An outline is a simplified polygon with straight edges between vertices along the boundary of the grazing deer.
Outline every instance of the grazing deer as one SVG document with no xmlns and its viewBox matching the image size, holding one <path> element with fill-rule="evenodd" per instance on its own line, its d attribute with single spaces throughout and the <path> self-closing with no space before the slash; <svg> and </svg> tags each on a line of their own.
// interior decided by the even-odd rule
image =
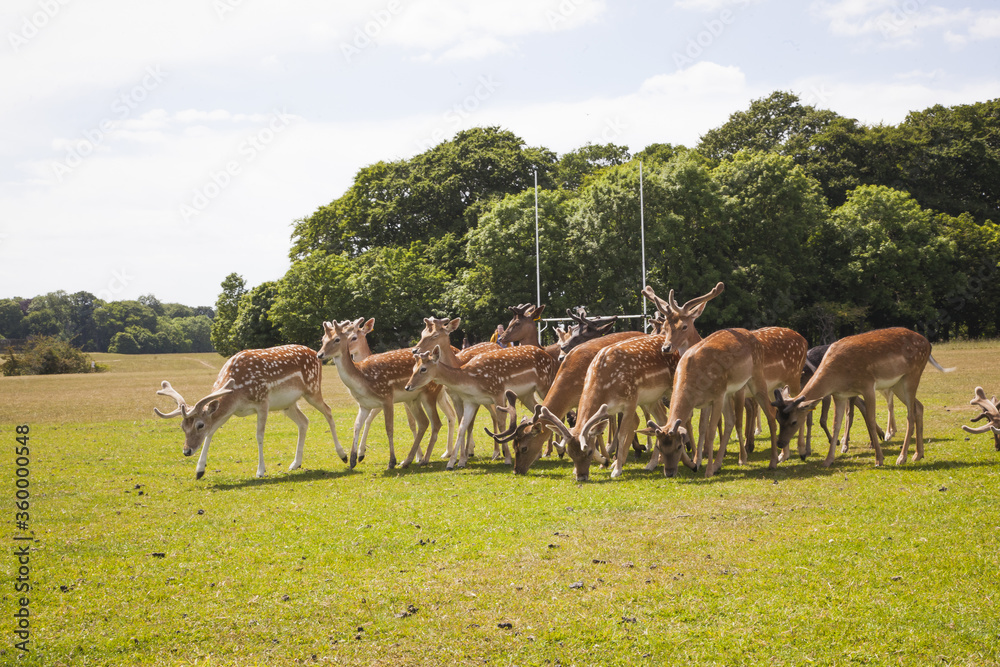
<svg viewBox="0 0 1000 667">
<path fill-rule="evenodd" d="M 887 328 L 847 337 L 832 344 L 813 376 L 799 394 L 793 398 L 776 390 L 774 403 L 779 423 L 779 443 L 786 446 L 792 435 L 799 430 L 807 412 L 827 396 L 833 396 L 836 409 L 833 436 L 824 465 L 829 466 L 834 462 L 834 450 L 849 398 L 860 395 L 865 401 L 864 415 L 876 456 L 876 466 L 883 465 L 883 455 L 876 429 L 875 391 L 890 389 L 907 407 L 907 429 L 896 465 L 905 464 L 911 439 L 916 438 L 916 449 L 912 461 L 923 459 L 923 407 L 916 394 L 923 371 L 928 361 L 943 373 L 954 369 L 943 369 L 932 357 L 930 344 L 924 336 L 905 328 Z"/>
<path fill-rule="evenodd" d="M 830 346 L 830 344 L 810 348 L 807 353 L 806 364 L 802 372 L 800 387 L 803 387 L 814 374 Z M 853 423 L 855 408 L 865 411 L 864 402 L 861 396 L 849 398 L 849 403 L 843 437 L 841 441 L 841 453 L 848 452 L 849 435 Z M 878 437 L 883 442 L 889 439 L 895 432 L 895 425 L 891 390 L 882 390 L 887 401 L 889 416 L 888 427 L 892 431 L 888 433 L 883 431 L 880 426 L 876 425 Z M 819 422 L 829 441 L 833 438 L 827 425 L 829 411 L 832 401 L 832 396 L 827 396 L 822 399 Z M 814 410 L 807 413 L 805 433 L 805 456 L 809 456 L 811 452 L 811 433 Z"/>
<path fill-rule="evenodd" d="M 614 479 L 621 475 L 628 455 L 628 445 L 638 425 L 636 409 L 641 406 L 648 412 L 662 419 L 664 414 L 661 399 L 671 391 L 679 355 L 666 346 L 663 335 L 652 336 L 642 335 L 619 342 L 599 350 L 588 369 L 579 401 L 577 421 L 572 429 L 567 428 L 553 412 L 544 408 L 535 413 L 535 422 L 542 418 L 562 435 L 561 447 L 569 453 L 574 462 L 574 475 L 579 482 L 589 478 L 590 460 L 598 449 L 599 439 L 608 418 L 596 418 L 599 413 L 612 418 L 621 413 L 622 419 L 610 450 L 617 451 L 611 474 Z M 668 302 L 658 298 L 649 285 L 643 289 L 643 295 L 665 311 L 664 329 L 669 331 L 677 348 L 684 350 L 701 339 L 693 323 L 701 315 L 707 302 L 723 291 L 723 284 L 719 283 L 712 291 L 679 307 L 673 300 L 673 291 Z M 657 464 L 658 455 L 655 450 L 646 469 L 653 469 Z"/>
<path fill-rule="evenodd" d="M 744 403 L 743 391 L 747 390 L 763 407 L 774 432 L 773 409 L 767 401 L 765 391 L 767 384 L 763 343 L 746 329 L 724 329 L 714 333 L 691 346 L 681 358 L 674 376 L 670 410 L 670 426 L 657 435 L 657 446 L 666 463 L 676 468 L 677 451 L 682 451 L 684 446 L 695 446 L 695 468 L 699 466 L 703 454 L 706 459 L 705 476 L 710 477 L 720 470 L 724 459 L 729 436 L 734 427 L 738 430 Z M 696 409 L 712 409 L 706 427 L 700 429 L 700 442 L 696 447 L 689 429 L 682 425 L 690 421 Z M 714 435 L 724 417 L 725 424 L 714 463 L 712 459 Z M 774 468 L 778 462 L 777 447 L 773 446 L 770 466 Z"/>
<path fill-rule="evenodd" d="M 529 407 L 535 407 L 535 393 L 545 396 L 555 376 L 556 361 L 537 346 L 521 346 L 504 348 L 480 354 L 461 367 L 453 366 L 442 360 L 442 347 L 438 345 L 430 352 L 412 351 L 416 359 L 411 377 L 406 386 L 406 391 L 414 391 L 432 381 L 445 385 L 453 398 L 461 401 L 463 413 L 457 440 L 447 467 L 449 470 L 467 465 L 468 449 L 462 446 L 479 405 L 506 405 L 506 391 L 511 391 Z M 505 444 L 505 463 L 512 463 Z"/>
<path fill-rule="evenodd" d="M 802 370 L 807 360 L 808 345 L 804 337 L 793 330 L 781 327 L 765 327 L 750 332 L 761 344 L 762 372 L 766 387 L 763 392 L 764 397 L 769 396 L 773 390 L 788 387 L 791 392 L 798 393 L 801 383 Z M 740 465 L 747 464 L 747 454 L 754 451 L 754 423 L 757 417 L 758 404 L 752 395 L 746 398 L 747 417 L 745 431 L 745 443 L 740 443 Z M 789 457 L 789 450 L 787 446 L 779 453 L 776 446 L 777 440 L 776 425 L 772 416 L 769 421 L 772 449 L 772 468 Z M 803 461 L 806 456 L 804 433 L 800 431 L 798 439 L 798 452 Z"/>
<path fill-rule="evenodd" d="M 994 438 L 995 449 L 1000 452 L 1000 410 L 995 396 L 991 399 L 987 399 L 984 391 L 982 387 L 976 387 L 974 397 L 970 402 L 971 405 L 976 405 L 981 408 L 982 412 L 976 417 L 972 419 L 973 422 L 986 419 L 987 423 L 978 427 L 971 427 L 967 425 L 962 425 L 962 429 L 967 432 L 973 434 L 977 434 L 992 431 Z"/>
<path fill-rule="evenodd" d="M 541 404 L 560 422 L 572 408 L 579 404 L 583 391 L 588 368 L 600 350 L 622 341 L 644 335 L 639 332 L 620 332 L 585 342 L 572 349 L 564 358 L 549 390 Z M 539 457 L 545 444 L 551 441 L 552 430 L 546 426 L 544 421 L 533 416 L 523 418 L 519 424 L 512 421 L 508 430 L 493 436 L 501 443 L 513 441 L 514 459 L 514 470 L 516 474 L 524 474 Z M 506 404 L 511 405 L 510 395 Z"/>
<path fill-rule="evenodd" d="M 295 457 L 288 470 L 295 470 L 301 466 L 308 419 L 297 406 L 298 399 L 303 398 L 324 415 L 333 437 L 338 456 L 346 463 L 348 459 L 338 440 L 331 410 L 323 400 L 321 387 L 322 365 L 313 349 L 299 345 L 286 345 L 264 349 L 244 350 L 231 357 L 220 371 L 211 392 L 190 408 L 179 393 L 165 380 L 157 394 L 175 399 L 177 408 L 167 414 L 154 407 L 154 413 L 163 418 L 182 417 L 182 428 L 185 434 L 184 455 L 189 457 L 202 448 L 196 468 L 196 479 L 201 479 L 205 472 L 210 442 L 215 432 L 233 415 L 243 417 L 257 414 L 258 465 L 256 475 L 261 478 L 266 474 L 263 450 L 265 425 L 269 411 L 282 410 L 298 427 L 298 439 Z"/>
<path fill-rule="evenodd" d="M 352 470 L 366 455 L 361 445 L 366 442 L 372 413 L 378 409 L 383 410 L 390 455 L 388 466 L 390 470 L 398 464 L 394 450 L 394 404 L 398 402 L 407 403 L 417 425 L 413 444 L 401 467 L 407 467 L 416 459 L 419 466 L 428 462 L 440 428 L 440 419 L 435 419 L 429 439 L 426 456 L 421 455 L 419 444 L 430 421 L 426 413 L 436 413 L 428 394 L 423 391 L 415 393 L 404 392 L 403 387 L 406 380 L 401 371 L 406 365 L 399 362 L 410 354 L 409 350 L 399 350 L 371 356 L 355 364 L 350 351 L 351 340 L 347 329 L 338 323 L 324 322 L 324 333 L 322 346 L 317 356 L 321 360 L 332 358 L 342 380 L 359 405 L 359 411 L 355 421 L 350 462 Z"/>
</svg>

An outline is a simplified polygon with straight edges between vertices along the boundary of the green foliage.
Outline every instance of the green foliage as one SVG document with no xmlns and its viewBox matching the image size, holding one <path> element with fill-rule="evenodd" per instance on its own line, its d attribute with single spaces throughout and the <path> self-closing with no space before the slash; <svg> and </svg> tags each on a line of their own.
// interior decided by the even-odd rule
<svg viewBox="0 0 1000 667">
<path fill-rule="evenodd" d="M 96 370 L 90 358 L 80 350 L 65 341 L 53 336 L 36 336 L 30 336 L 23 352 L 17 353 L 9 348 L 0 366 L 3 376 L 64 374 L 69 373 L 88 373 Z"/>
<path fill-rule="evenodd" d="M 610 143 L 601 145 L 588 144 L 574 151 L 569 152 L 561 156 L 555 170 L 555 180 L 558 187 L 573 190 L 578 189 L 584 182 L 587 176 L 603 168 L 627 163 L 631 158 L 627 147 Z"/>
<path fill-rule="evenodd" d="M 131 332 L 122 331 L 115 334 L 112 339 L 108 349 L 109 353 L 122 354 L 139 354 L 141 350 L 139 345 L 134 336 Z"/>
<path fill-rule="evenodd" d="M 237 315 L 232 326 L 232 338 L 235 345 L 239 350 L 265 348 L 284 343 L 279 328 L 271 321 L 268 312 L 273 305 L 277 294 L 277 284 L 273 281 L 269 281 L 255 287 L 241 296 Z"/>
<path fill-rule="evenodd" d="M 12 299 L 0 299 L 0 338 L 18 339 L 26 337 L 26 331 L 24 323 L 24 319 L 25 315 L 21 307 L 21 299 L 16 298 Z"/>
<path fill-rule="evenodd" d="M 346 255 L 339 254 L 327 255 L 321 252 L 314 252 L 293 263 L 277 286 L 277 293 L 269 315 L 271 321 L 280 329 L 283 339 L 288 342 L 317 347 L 322 335 L 322 322 L 358 318 L 354 301 L 355 297 L 350 285 L 351 261 Z"/>
<path fill-rule="evenodd" d="M 835 270 L 836 284 L 849 302 L 866 308 L 869 322 L 875 327 L 898 325 L 925 330 L 937 325 L 936 295 L 943 295 L 956 286 L 956 278 L 951 268 L 956 248 L 954 242 L 939 234 L 930 212 L 923 209 L 910 195 L 882 186 L 861 186 L 850 193 L 847 202 L 832 213 L 832 222 L 846 255 L 846 261 Z"/>
<path fill-rule="evenodd" d="M 380 162 L 360 169 L 350 189 L 335 201 L 296 223 L 291 254 L 293 259 L 300 259 L 312 251 L 321 250 L 329 254 L 346 253 L 353 258 L 375 247 L 397 246 L 407 247 L 414 241 L 428 241 L 450 233 L 459 237 L 476 224 L 475 216 L 466 215 L 477 203 L 507 194 L 520 192 L 532 185 L 532 171 L 538 169 L 540 184 L 550 185 L 550 174 L 556 157 L 548 150 L 526 147 L 522 139 L 508 131 L 490 127 L 461 131 L 453 138 L 406 161 Z"/>
<path fill-rule="evenodd" d="M 211 340 L 215 349 L 220 355 L 228 357 L 242 350 L 234 337 L 233 326 L 238 315 L 240 300 L 247 290 L 245 280 L 236 273 L 230 273 L 221 284 L 222 290 L 216 303 L 216 316 L 212 323 L 211 334 Z"/>
</svg>

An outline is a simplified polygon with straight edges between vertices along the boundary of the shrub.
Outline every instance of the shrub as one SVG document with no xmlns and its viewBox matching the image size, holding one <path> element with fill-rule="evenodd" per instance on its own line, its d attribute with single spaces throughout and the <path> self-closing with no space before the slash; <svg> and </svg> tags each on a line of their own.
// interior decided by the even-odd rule
<svg viewBox="0 0 1000 667">
<path fill-rule="evenodd" d="M 22 375 L 37 375 L 93 372 L 97 370 L 89 356 L 67 342 L 51 336 L 31 336 L 22 353 L 15 355 L 13 348 L 8 349 L 0 368 L 5 376 Z"/>
</svg>

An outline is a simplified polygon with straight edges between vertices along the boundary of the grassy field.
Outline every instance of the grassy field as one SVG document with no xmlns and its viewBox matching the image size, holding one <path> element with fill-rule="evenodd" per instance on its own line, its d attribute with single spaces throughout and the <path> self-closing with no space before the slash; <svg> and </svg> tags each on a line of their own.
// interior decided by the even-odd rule
<svg viewBox="0 0 1000 667">
<path fill-rule="evenodd" d="M 172 407 L 154 392 L 165 378 L 192 402 L 207 392 L 223 360 L 217 355 L 93 356 L 112 370 L 98 375 L 0 378 L 0 438 L 4 439 L 7 541 L 1 558 L 0 665 L 574 665 L 753 664 L 1000 665 L 1000 458 L 990 435 L 968 436 L 959 428 L 979 411 L 967 404 L 977 383 L 1000 393 L 1000 343 L 936 345 L 936 359 L 959 370 L 946 376 L 928 367 L 919 394 L 925 406 L 926 459 L 895 467 L 901 433 L 886 448 L 887 466 L 877 469 L 857 427 L 851 451 L 824 469 L 820 453 L 769 472 L 763 438 L 747 467 L 736 466 L 734 450 L 720 475 L 708 481 L 685 470 L 669 481 L 632 458 L 619 481 L 598 469 L 586 485 L 572 482 L 569 462 L 543 459 L 524 478 L 483 457 L 493 446 L 480 436 L 477 457 L 467 469 L 448 473 L 437 456 L 429 468 L 386 471 L 388 456 L 383 427 L 376 421 L 366 459 L 353 472 L 337 458 L 320 414 L 304 406 L 311 423 L 302 470 L 286 472 L 294 453 L 295 426 L 281 414 L 272 414 L 264 446 L 269 476 L 257 480 L 253 419 L 233 419 L 215 436 L 205 478 L 194 480 L 195 459 L 182 457 L 179 422 L 154 418 L 151 407 Z M 13 505 L 15 424 L 30 424 L 31 530 L 30 653 L 15 649 L 16 549 Z M 323 384 L 346 449 L 356 409 L 331 366 Z M 406 422 L 398 412 L 396 431 L 405 451 Z"/>
</svg>

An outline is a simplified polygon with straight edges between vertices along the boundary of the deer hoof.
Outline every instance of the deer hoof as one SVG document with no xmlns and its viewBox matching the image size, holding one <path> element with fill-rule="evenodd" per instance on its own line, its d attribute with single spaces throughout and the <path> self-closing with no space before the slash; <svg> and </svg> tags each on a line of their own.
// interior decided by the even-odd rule
<svg viewBox="0 0 1000 667">
<path fill-rule="evenodd" d="M 752 440 L 747 442 L 746 447 L 745 447 L 748 454 L 753 453 L 755 449 L 755 444 Z"/>
<path fill-rule="evenodd" d="M 343 463 L 348 463 L 348 458 L 346 454 L 341 457 Z"/>
<path fill-rule="evenodd" d="M 196 480 L 200 480 L 204 476 L 205 472 L 204 470 L 200 471 L 196 471 Z"/>
</svg>

